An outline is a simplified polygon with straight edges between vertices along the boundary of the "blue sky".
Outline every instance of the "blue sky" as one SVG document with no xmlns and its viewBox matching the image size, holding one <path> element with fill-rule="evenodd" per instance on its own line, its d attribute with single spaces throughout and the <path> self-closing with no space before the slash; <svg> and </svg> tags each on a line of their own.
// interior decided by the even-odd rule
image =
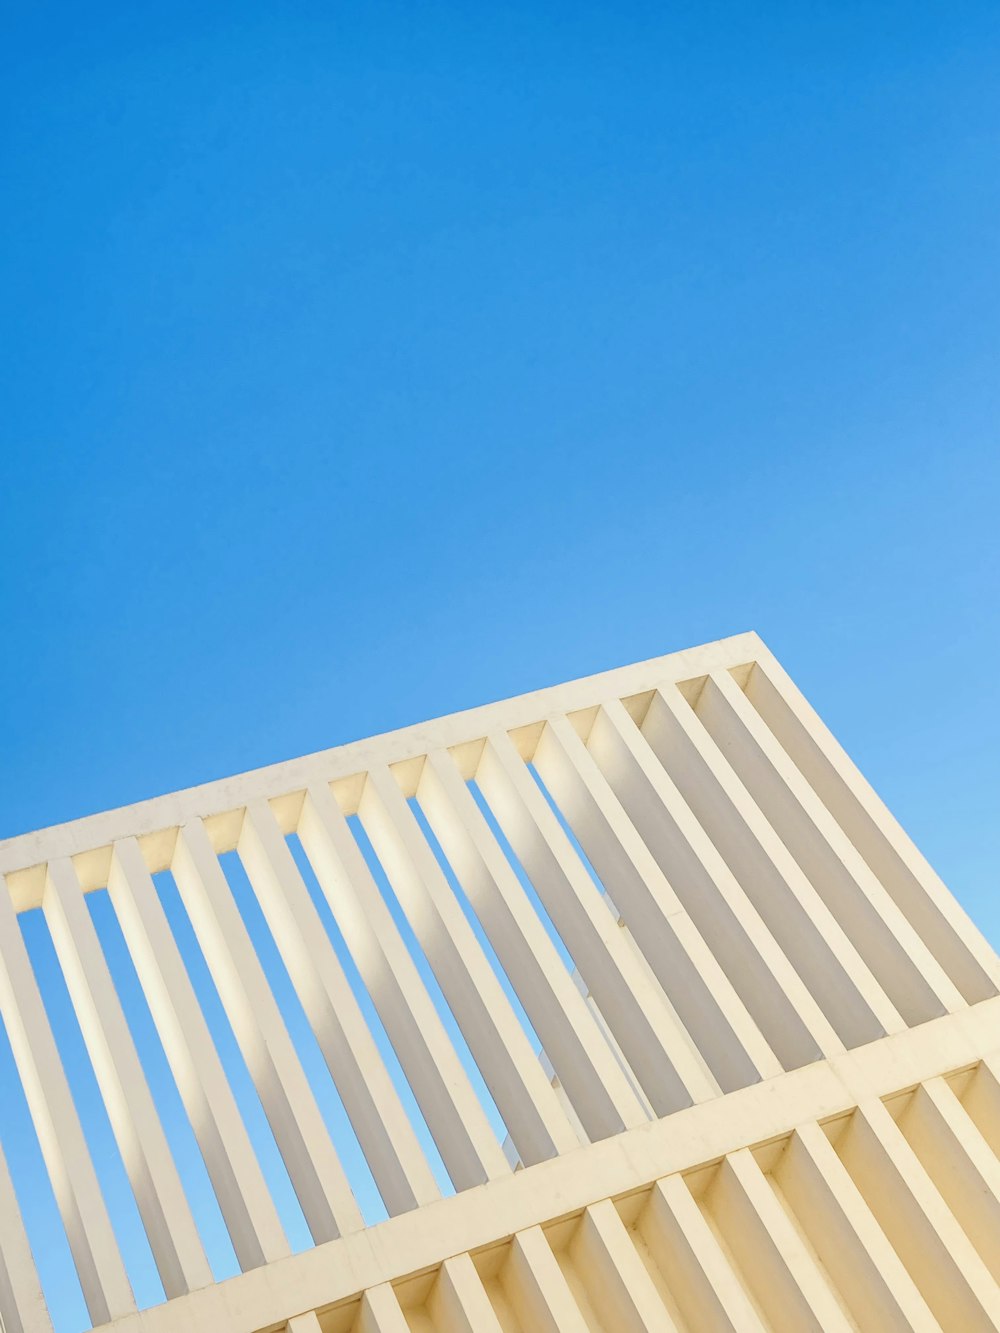
<svg viewBox="0 0 1000 1333">
<path fill-rule="evenodd" d="M 8 834 L 750 627 L 768 640 L 966 903 L 998 940 L 997 518 L 1000 381 L 1000 14 L 995 5 L 532 5 L 26 6 L 4 44 L 3 417 L 8 469 L 2 543 L 4 748 L 0 832 Z"/>
<path fill-rule="evenodd" d="M 1000 945 L 997 505 L 1000 476 L 1000 11 L 995 4 L 545 4 L 24 6 L 8 20 L 2 73 L 2 413 L 6 474 L 0 556 L 4 634 L 0 832 L 3 836 L 752 627 L 764 636 L 993 941 Z"/>
</svg>

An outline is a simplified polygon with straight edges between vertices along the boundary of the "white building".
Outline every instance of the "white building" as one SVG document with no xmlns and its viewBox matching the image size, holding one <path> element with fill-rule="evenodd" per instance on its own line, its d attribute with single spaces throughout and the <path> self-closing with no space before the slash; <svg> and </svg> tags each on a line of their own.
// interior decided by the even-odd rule
<svg viewBox="0 0 1000 1333">
<path fill-rule="evenodd" d="M 758 638 L 746 634 L 0 843 L 0 1010 L 92 1324 L 125 1333 L 666 1333 L 670 1331 L 1000 1329 L 1000 962 Z M 61 1050 L 17 915 L 41 906 L 167 1300 L 141 1311 Z M 85 894 L 106 889 L 242 1272 L 216 1282 L 201 1225 Z M 169 868 L 305 1219 L 311 1243 L 295 1254 L 279 1207 L 155 877 Z M 387 1218 L 367 1226 L 354 1167 L 330 1128 L 289 1011 L 262 960 L 234 884 L 234 849 L 342 1103 Z M 6 1165 L 0 1171 L 0 1304 L 4 1333 L 48 1333 L 52 1326 Z"/>
</svg>

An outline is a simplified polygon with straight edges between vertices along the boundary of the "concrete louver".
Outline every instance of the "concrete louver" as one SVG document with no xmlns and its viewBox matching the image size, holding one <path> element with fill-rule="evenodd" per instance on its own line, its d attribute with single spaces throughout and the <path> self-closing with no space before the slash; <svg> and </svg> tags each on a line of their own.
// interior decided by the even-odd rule
<svg viewBox="0 0 1000 1333">
<path fill-rule="evenodd" d="M 746 634 L 0 843 L 0 1014 L 74 1271 L 59 1275 L 25 1203 L 29 1166 L 12 1159 L 3 1105 L 0 1112 L 0 1314 L 3 1333 L 51 1331 L 52 1275 L 77 1282 L 93 1326 L 128 1333 L 603 1333 L 682 1330 L 996 1329 L 1000 1314 L 1000 962 L 757 636 Z M 94 1118 L 68 1047 L 81 1041 L 135 1207 L 125 1213 L 94 1140 Z M 33 942 L 42 920 L 79 1033 L 73 1038 Z M 218 1244 L 206 1227 L 205 1188 L 227 1232 L 239 1274 L 218 1282 Z M 140 1227 L 165 1300 L 135 1299 L 153 1280 L 127 1227 Z M 195 1182 L 176 1146 L 182 1129 L 196 1146 L 205 1185 Z M 154 1033 L 164 1069 L 152 1074 L 148 1034 Z M 123 986 L 123 955 L 139 990 Z M 133 1021 L 140 994 L 149 1025 Z"/>
</svg>

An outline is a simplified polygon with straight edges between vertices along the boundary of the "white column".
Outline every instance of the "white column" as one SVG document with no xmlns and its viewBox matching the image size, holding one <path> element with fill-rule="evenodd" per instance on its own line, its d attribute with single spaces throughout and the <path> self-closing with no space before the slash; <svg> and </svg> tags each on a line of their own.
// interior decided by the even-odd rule
<svg viewBox="0 0 1000 1333">
<path fill-rule="evenodd" d="M 991 947 L 775 659 L 766 651 L 751 671 L 746 686 L 747 696 L 875 873 L 903 909 L 970 1004 L 996 994 L 1000 983 L 1000 959 Z"/>
<path fill-rule="evenodd" d="M 812 1245 L 861 1326 L 869 1319 L 887 1333 L 932 1333 L 940 1327 L 819 1124 L 806 1123 L 793 1132 L 772 1173 Z"/>
<path fill-rule="evenodd" d="M 0 1327 L 7 1333 L 53 1333 L 52 1325 L 3 1151 L 0 1148 Z"/>
<path fill-rule="evenodd" d="M 970 1117 L 981 1135 L 997 1157 L 1000 1158 L 1000 1055 L 990 1055 L 980 1061 L 962 1095 L 962 1107 Z"/>
<path fill-rule="evenodd" d="M 850 1333 L 852 1326 L 832 1290 L 748 1148 L 729 1155 L 719 1166 L 706 1195 L 711 1210 L 741 1270 L 741 1274 L 776 1333 Z"/>
<path fill-rule="evenodd" d="M 915 1023 L 945 1011 L 966 1007 L 964 999 L 913 926 L 882 885 L 752 707 L 727 670 L 710 674 L 697 701 L 696 714 L 713 736 L 793 856 L 822 894 L 905 1015 Z"/>
<path fill-rule="evenodd" d="M 579 1146 L 579 1139 L 566 1116 L 536 1054 L 459 903 L 390 770 L 379 766 L 369 772 L 359 806 L 359 817 L 495 1101 L 523 1161 L 528 1165 Z"/>
<path fill-rule="evenodd" d="M 907 1025 L 838 920 L 792 856 L 678 689 L 666 686 L 654 694 L 641 725 L 642 735 L 739 881 L 790 960 L 811 977 L 811 990 L 831 1020 L 850 1024 L 851 1045 L 873 1038 L 857 1015 L 852 992 L 856 989 L 887 1034 L 900 1030 Z"/>
<path fill-rule="evenodd" d="M 476 781 L 565 944 L 638 1081 L 659 1116 L 691 1103 L 709 1100 L 719 1094 L 718 1085 L 676 1013 L 626 940 L 608 905 L 598 891 L 506 732 L 490 736 L 476 771 Z"/>
<path fill-rule="evenodd" d="M 393 1215 L 440 1197 L 436 1182 L 324 926 L 268 803 L 262 800 L 248 804 L 238 844 L 238 852 L 337 1088 L 388 1211 Z"/>
<path fill-rule="evenodd" d="M 307 1312 L 289 1319 L 286 1325 L 286 1333 L 322 1333 L 320 1321 L 315 1313 Z"/>
<path fill-rule="evenodd" d="M 827 1057 L 841 1052 L 846 1044 L 809 989 L 808 967 L 805 978 L 796 970 L 619 700 L 608 700 L 598 712 L 587 739 L 587 747 L 672 886 L 785 1067 L 794 1068 L 815 1058 L 816 1051 Z M 882 1027 L 856 991 L 846 985 L 842 1007 L 852 1016 L 848 1032 L 859 1041 L 873 1040 L 882 1034 Z"/>
<path fill-rule="evenodd" d="M 512 1239 L 510 1252 L 501 1275 L 501 1281 L 524 1329 L 536 1333 L 591 1333 L 582 1315 L 556 1258 L 541 1228 L 536 1226 L 518 1232 Z"/>
<path fill-rule="evenodd" d="M 581 1275 L 605 1327 L 615 1329 L 617 1333 L 676 1333 L 676 1327 L 612 1202 L 606 1200 L 587 1207 L 569 1242 L 569 1250 L 574 1264 Z"/>
<path fill-rule="evenodd" d="M 933 1182 L 996 1281 L 1000 1282 L 1000 1161 L 977 1128 L 944 1078 L 936 1077 L 917 1087 L 897 1122 Z"/>
<path fill-rule="evenodd" d="M 308 790 L 297 831 L 335 918 L 364 981 L 456 1189 L 463 1189 L 511 1171 L 480 1103 L 341 810 L 327 785 L 318 785 Z"/>
<path fill-rule="evenodd" d="M 416 794 L 432 830 L 452 866 L 523 1005 L 557 1075 L 590 1138 L 601 1139 L 649 1118 L 548 934 L 451 756 L 446 751 L 432 751 L 426 759 Z"/>
<path fill-rule="evenodd" d="M 180 828 L 171 869 L 207 964 L 254 1083 L 312 1236 L 317 1243 L 363 1227 L 364 1223 L 311 1088 L 229 886 L 201 820 L 192 820 Z"/>
<path fill-rule="evenodd" d="M 287 1254 L 289 1247 L 211 1034 L 141 851 L 134 838 L 116 843 L 107 888 L 174 1078 L 205 1163 L 239 1263 L 245 1271 Z"/>
<path fill-rule="evenodd" d="M 1000 1289 L 930 1179 L 926 1171 L 881 1101 L 868 1101 L 859 1106 L 834 1146 L 942 1328 L 959 1333 L 993 1330 L 1000 1326 Z"/>
<path fill-rule="evenodd" d="M 688 1326 L 693 1330 L 709 1329 L 716 1333 L 766 1333 L 765 1328 L 710 1226 L 681 1176 L 675 1175 L 657 1181 L 639 1219 L 638 1226 Z"/>
<path fill-rule="evenodd" d="M 474 1264 L 466 1253 L 444 1260 L 426 1305 L 436 1328 L 443 1333 L 504 1333 Z"/>
<path fill-rule="evenodd" d="M 782 1072 L 782 1066 L 660 868 L 570 722 L 563 716 L 547 721 L 535 751 L 534 764 L 620 912 L 649 965 L 725 1092 Z M 819 1049 L 813 1043 L 809 1059 L 819 1058 Z"/>
<path fill-rule="evenodd" d="M 410 1325 L 402 1311 L 392 1286 L 387 1283 L 382 1283 L 367 1290 L 362 1297 L 357 1318 L 350 1333 L 411 1333 Z"/>
<path fill-rule="evenodd" d="M 0 896 L 0 1010 L 62 1219 L 90 1317 L 96 1326 L 135 1310 L 135 1302 L 54 1037 L 5 880 Z"/>
<path fill-rule="evenodd" d="M 211 1283 L 213 1277 L 126 1019 L 73 864 L 67 857 L 49 863 L 42 905 L 58 958 L 165 1292 L 169 1298 Z"/>
</svg>

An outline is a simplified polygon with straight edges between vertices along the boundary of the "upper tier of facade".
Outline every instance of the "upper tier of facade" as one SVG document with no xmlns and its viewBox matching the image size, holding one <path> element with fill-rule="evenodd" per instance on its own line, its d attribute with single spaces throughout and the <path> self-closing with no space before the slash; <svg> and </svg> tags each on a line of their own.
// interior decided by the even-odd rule
<svg viewBox="0 0 1000 1333">
<path fill-rule="evenodd" d="M 968 1328 L 991 1328 L 995 1256 L 964 1237 L 987 1275 L 935 1296 L 880 1215 L 877 1201 L 907 1145 L 934 1177 L 914 1136 L 943 1115 L 966 1154 L 1000 1133 L 1000 1090 L 990 1062 L 1000 1043 L 1000 961 L 756 635 L 745 634 L 0 842 L 0 1008 L 18 1088 L 0 1114 L 0 1315 L 6 1333 L 63 1333 L 64 1284 L 76 1284 L 90 1324 L 130 1333 L 379 1330 L 384 1333 L 808 1327 L 898 1326 L 947 1327 L 951 1302 Z M 795 1198 L 813 1176 L 843 1210 L 849 1176 L 855 1267 L 793 1270 L 787 1247 L 814 1262 L 831 1215 L 799 1217 Z M 896 1279 L 879 1298 L 862 1262 L 882 1245 Z M 937 1228 L 936 1215 L 925 1197 L 906 1226 Z M 775 1270 L 760 1291 L 749 1274 L 766 1261 Z M 32 1192 L 52 1189 L 48 1216 Z"/>
</svg>

